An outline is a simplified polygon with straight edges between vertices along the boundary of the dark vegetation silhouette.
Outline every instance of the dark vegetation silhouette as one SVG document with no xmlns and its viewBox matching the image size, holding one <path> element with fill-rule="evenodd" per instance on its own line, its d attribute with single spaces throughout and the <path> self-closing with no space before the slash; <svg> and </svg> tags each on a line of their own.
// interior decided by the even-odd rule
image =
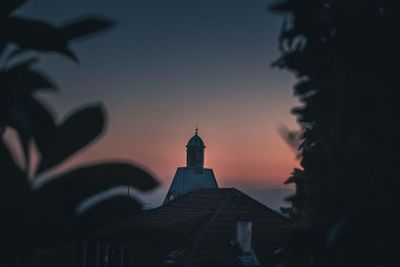
<svg viewBox="0 0 400 267">
<path fill-rule="evenodd" d="M 43 182 L 39 188 L 33 189 L 33 183 L 39 183 L 43 173 L 54 168 L 88 145 L 103 132 L 105 125 L 104 110 L 100 104 L 92 104 L 78 109 L 61 122 L 55 120 L 54 115 L 49 108 L 35 97 L 36 93 L 45 90 L 55 91 L 55 85 L 46 75 L 35 68 L 38 59 L 28 55 L 50 52 L 54 52 L 74 61 L 78 61 L 77 57 L 69 47 L 70 41 L 109 28 L 112 22 L 100 17 L 84 18 L 60 27 L 41 21 L 14 16 L 13 12 L 27 1 L 19 0 L 5 0 L 0 2 L 0 55 L 1 59 L 0 80 L 0 245 L 0 266 L 29 266 L 30 258 L 35 251 L 45 248 L 55 254 L 67 243 L 79 237 L 86 229 L 112 216 L 117 216 L 123 213 L 127 215 L 140 209 L 140 204 L 132 198 L 118 196 L 101 203 L 80 216 L 75 211 L 81 202 L 103 191 L 121 185 L 128 185 L 144 191 L 154 188 L 157 184 L 154 178 L 143 170 L 125 162 L 107 162 L 83 166 L 57 174 Z M 24 162 L 22 170 L 14 161 L 11 149 L 4 140 L 4 132 L 14 128 L 24 152 Z M 32 154 L 32 143 L 37 147 L 39 163 L 33 167 Z"/>
<path fill-rule="evenodd" d="M 285 0 L 273 5 L 272 10 L 287 15 L 280 37 L 281 56 L 273 65 L 293 72 L 298 80 L 294 87 L 294 94 L 300 99 L 302 106 L 292 109 L 302 128 L 301 143 L 299 147 L 302 169 L 295 169 L 287 182 L 296 184 L 297 194 L 291 199 L 293 207 L 289 211 L 294 221 L 294 229 L 288 241 L 288 266 L 400 266 L 397 254 L 399 235 L 398 205 L 400 176 L 400 123 L 398 83 L 398 40 L 395 28 L 399 23 L 399 16 L 394 1 L 378 0 L 302 0 Z"/>
</svg>

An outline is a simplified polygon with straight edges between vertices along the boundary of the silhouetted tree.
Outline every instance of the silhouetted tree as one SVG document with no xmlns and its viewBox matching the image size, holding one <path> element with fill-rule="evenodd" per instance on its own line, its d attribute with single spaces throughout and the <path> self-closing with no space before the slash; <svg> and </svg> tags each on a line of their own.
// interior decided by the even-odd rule
<svg viewBox="0 0 400 267">
<path fill-rule="evenodd" d="M 42 52 L 56 52 L 77 62 L 77 58 L 69 46 L 71 40 L 109 28 L 112 23 L 102 18 L 85 18 L 60 27 L 41 21 L 14 16 L 13 12 L 27 1 L 19 0 L 5 0 L 0 2 L 0 57 L 2 64 L 0 71 L 0 225 L 0 265 L 17 266 L 36 249 L 40 247 L 57 247 L 80 234 L 82 222 L 75 211 L 81 202 L 103 191 L 119 185 L 128 185 L 144 191 L 154 188 L 157 184 L 153 177 L 143 170 L 128 163 L 118 162 L 108 162 L 84 166 L 58 174 L 42 182 L 39 188 L 33 189 L 33 184 L 40 182 L 40 174 L 55 167 L 88 145 L 102 133 L 105 125 L 103 108 L 98 104 L 82 107 L 61 122 L 56 121 L 48 106 L 41 103 L 35 96 L 36 92 L 44 90 L 55 90 L 55 85 L 41 72 L 34 67 L 38 59 L 29 57 L 22 60 L 16 60 L 27 51 Z M 108 214 L 113 209 L 114 215 L 118 204 L 118 211 L 129 213 L 137 211 L 140 207 L 139 203 L 131 198 L 118 197 L 111 199 L 109 204 L 95 206 L 95 213 L 89 210 L 89 214 Z M 15 130 L 24 152 L 24 166 L 22 170 L 15 162 L 9 148 L 5 142 L 3 134 L 9 128 Z M 33 142 L 37 148 L 39 161 L 38 166 L 32 166 L 31 151 Z M 84 216 L 86 225 L 92 216 Z"/>
<path fill-rule="evenodd" d="M 395 1 L 377 0 L 286 0 L 273 5 L 273 10 L 287 13 L 289 19 L 285 21 L 280 38 L 281 57 L 274 64 L 295 73 L 298 79 L 293 92 L 304 105 L 293 109 L 303 129 L 302 140 L 300 147 L 302 170 L 295 170 L 288 182 L 296 183 L 297 193 L 293 200 L 293 212 L 297 223 L 288 245 L 291 255 L 292 266 L 399 266 L 395 244 L 398 239 L 398 193 L 400 182 L 400 118 L 398 108 L 397 52 L 399 48 L 395 28 L 399 21 L 398 12 L 394 5 Z"/>
</svg>

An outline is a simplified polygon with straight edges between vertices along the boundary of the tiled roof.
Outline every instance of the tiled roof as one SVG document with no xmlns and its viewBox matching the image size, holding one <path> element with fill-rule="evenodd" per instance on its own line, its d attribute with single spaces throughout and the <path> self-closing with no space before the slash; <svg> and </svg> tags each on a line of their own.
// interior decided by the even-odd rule
<svg viewBox="0 0 400 267">
<path fill-rule="evenodd" d="M 140 233 L 150 233 L 154 236 L 179 236 L 185 242 L 166 242 L 164 246 L 169 246 L 165 255 L 159 255 L 161 262 L 170 263 L 175 263 L 180 266 L 242 266 L 235 248 L 230 243 L 235 240 L 235 229 L 237 221 L 253 221 L 252 248 L 262 266 L 271 266 L 273 258 L 273 252 L 282 246 L 287 233 L 289 224 L 288 219 L 236 189 L 231 188 L 223 189 L 207 189 L 194 191 L 174 201 L 155 209 L 145 211 L 135 217 L 126 220 L 97 232 L 94 236 L 108 236 L 129 238 L 129 233 L 135 233 L 135 237 Z M 173 251 L 179 251 L 178 255 L 171 258 L 168 254 L 174 255 Z M 158 238 L 158 240 L 166 240 L 166 238 Z"/>
<path fill-rule="evenodd" d="M 190 251 L 183 260 L 184 266 L 241 266 L 236 253 L 229 241 L 235 241 L 235 229 L 237 221 L 253 221 L 252 247 L 257 257 L 261 263 L 267 266 L 272 263 L 273 253 L 277 248 L 281 247 L 288 229 L 288 220 L 267 207 L 238 190 L 234 189 L 219 189 L 217 195 L 223 196 L 224 200 L 220 202 L 218 207 L 213 216 L 203 223 L 199 229 L 194 235 L 193 240 L 195 240 L 194 244 Z M 197 194 L 207 199 L 217 192 L 213 191 L 206 191 L 202 192 L 195 192 L 191 197 L 195 199 Z"/>
</svg>

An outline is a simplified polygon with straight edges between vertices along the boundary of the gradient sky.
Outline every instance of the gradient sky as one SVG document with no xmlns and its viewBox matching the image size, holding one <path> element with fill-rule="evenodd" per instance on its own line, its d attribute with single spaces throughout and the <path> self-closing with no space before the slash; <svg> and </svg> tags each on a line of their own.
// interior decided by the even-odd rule
<svg viewBox="0 0 400 267">
<path fill-rule="evenodd" d="M 60 93 L 43 96 L 55 109 L 60 118 L 81 104 L 100 101 L 106 106 L 108 115 L 108 127 L 105 135 L 92 146 L 65 164 L 71 166 L 83 162 L 106 159 L 127 159 L 147 168 L 165 185 L 158 190 L 158 196 L 163 195 L 173 176 L 177 166 L 185 166 L 185 145 L 194 132 L 196 121 L 199 128 L 199 133 L 206 145 L 206 166 L 213 168 L 220 185 L 226 187 L 237 187 L 241 189 L 284 187 L 283 183 L 296 163 L 292 152 L 278 134 L 277 127 L 284 123 L 290 128 L 297 128 L 295 121 L 289 110 L 298 104 L 290 89 L 295 80 L 291 74 L 270 67 L 271 62 L 278 57 L 278 37 L 282 18 L 267 11 L 268 0 L 131 0 L 32 0 L 17 12 L 26 16 L 48 20 L 58 25 L 87 14 L 100 14 L 113 19 L 117 27 L 100 35 L 72 44 L 82 63 L 77 65 L 56 55 L 46 55 L 40 67 L 48 72 L 60 87 Z"/>
</svg>

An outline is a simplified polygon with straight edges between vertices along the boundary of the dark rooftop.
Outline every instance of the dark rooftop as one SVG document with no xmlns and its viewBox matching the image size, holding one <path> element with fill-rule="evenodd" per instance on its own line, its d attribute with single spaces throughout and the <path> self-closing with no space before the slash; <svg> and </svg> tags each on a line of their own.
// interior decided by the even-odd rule
<svg viewBox="0 0 400 267">
<path fill-rule="evenodd" d="M 240 191 L 233 188 L 224 189 L 206 189 L 191 192 L 184 196 L 158 208 L 143 211 L 138 215 L 111 225 L 93 233 L 92 237 L 104 239 L 117 239 L 126 242 L 134 242 L 138 245 L 146 240 L 152 240 L 157 243 L 157 249 L 150 252 L 154 264 L 179 264 L 179 266 L 242 266 L 235 249 L 230 242 L 235 240 L 236 221 L 253 221 L 252 248 L 262 266 L 270 266 L 273 260 L 274 251 L 281 247 L 287 233 L 289 224 L 288 219 L 284 217 Z"/>
</svg>

